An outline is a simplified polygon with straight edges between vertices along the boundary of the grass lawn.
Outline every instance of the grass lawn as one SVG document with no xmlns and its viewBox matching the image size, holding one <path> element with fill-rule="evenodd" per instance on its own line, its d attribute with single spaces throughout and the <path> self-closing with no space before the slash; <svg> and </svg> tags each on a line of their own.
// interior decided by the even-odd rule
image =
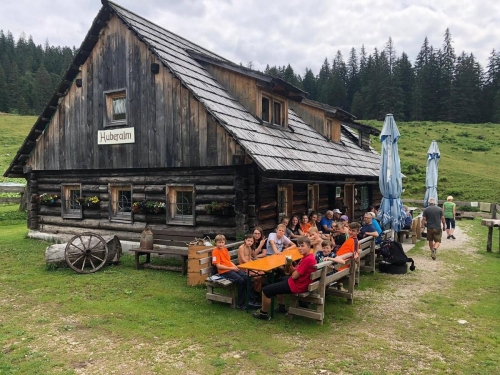
<svg viewBox="0 0 500 375">
<path fill-rule="evenodd" d="M 207 304 L 204 287 L 188 287 L 180 273 L 151 270 L 134 270 L 132 256 L 123 256 L 119 266 L 108 266 L 94 274 L 81 275 L 67 269 L 46 270 L 44 254 L 47 243 L 26 239 L 25 216 L 14 206 L 2 206 L 0 210 L 0 254 L 3 266 L 0 275 L 0 374 L 224 374 L 313 373 L 336 374 L 500 374 L 500 306 L 498 299 L 500 288 L 500 257 L 498 252 L 485 253 L 486 228 L 480 226 L 480 221 L 460 222 L 460 226 L 473 240 L 466 252 L 459 248 L 443 252 L 435 264 L 437 271 L 425 269 L 422 262 L 429 257 L 422 240 L 409 254 L 416 260 L 417 272 L 401 276 L 379 274 L 363 276 L 353 306 L 338 298 L 328 297 L 325 325 L 321 326 L 310 320 L 299 318 L 291 320 L 281 314 L 269 322 L 257 321 L 248 314 L 221 304 Z M 405 293 L 412 288 L 418 288 L 419 293 Z M 458 319 L 467 319 L 467 324 L 457 324 Z M 438 285 L 427 290 L 432 281 Z"/>
</svg>

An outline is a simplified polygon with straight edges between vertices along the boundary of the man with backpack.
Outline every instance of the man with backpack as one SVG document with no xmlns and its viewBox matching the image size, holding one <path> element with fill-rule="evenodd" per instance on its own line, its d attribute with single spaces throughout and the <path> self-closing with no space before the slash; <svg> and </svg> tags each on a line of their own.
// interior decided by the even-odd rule
<svg viewBox="0 0 500 375">
<path fill-rule="evenodd" d="M 422 226 L 427 226 L 427 238 L 431 252 L 431 256 L 434 261 L 436 259 L 437 251 L 440 245 L 442 236 L 442 231 L 446 231 L 446 225 L 445 220 L 442 209 L 436 205 L 436 199 L 432 197 L 428 200 L 429 205 L 423 212 Z"/>
</svg>

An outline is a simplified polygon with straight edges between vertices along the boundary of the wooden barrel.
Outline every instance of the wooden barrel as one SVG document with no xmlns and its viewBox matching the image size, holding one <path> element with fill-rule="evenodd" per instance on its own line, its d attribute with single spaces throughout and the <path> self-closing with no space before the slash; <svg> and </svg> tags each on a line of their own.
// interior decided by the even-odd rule
<svg viewBox="0 0 500 375">
<path fill-rule="evenodd" d="M 194 286 L 205 283 L 206 276 L 200 276 L 200 269 L 206 267 L 206 265 L 200 266 L 199 259 L 208 257 L 210 253 L 197 254 L 198 251 L 215 247 L 213 246 L 188 245 L 188 266 L 187 285 Z"/>
</svg>

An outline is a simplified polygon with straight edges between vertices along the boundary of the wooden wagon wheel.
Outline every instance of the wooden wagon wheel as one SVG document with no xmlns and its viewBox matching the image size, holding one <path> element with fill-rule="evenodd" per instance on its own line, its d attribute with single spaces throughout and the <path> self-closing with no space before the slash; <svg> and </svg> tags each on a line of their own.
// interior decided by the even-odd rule
<svg viewBox="0 0 500 375">
<path fill-rule="evenodd" d="M 68 265 L 77 272 L 83 274 L 96 272 L 106 264 L 108 255 L 108 248 L 105 240 L 99 235 L 91 233 L 85 233 L 74 236 L 67 244 L 65 250 L 65 258 Z"/>
</svg>

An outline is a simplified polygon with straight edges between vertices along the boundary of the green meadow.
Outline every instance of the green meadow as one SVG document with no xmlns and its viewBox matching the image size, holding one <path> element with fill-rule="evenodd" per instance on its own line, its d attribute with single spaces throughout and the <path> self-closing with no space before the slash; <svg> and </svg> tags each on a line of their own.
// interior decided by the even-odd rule
<svg viewBox="0 0 500 375">
<path fill-rule="evenodd" d="M 25 214 L 18 212 L 16 206 L 0 206 L 0 256 L 3 262 L 0 277 L 0 375 L 73 374 L 353 374 L 360 375 L 413 374 L 500 374 L 500 306 L 497 301 L 500 290 L 500 257 L 496 247 L 494 253 L 485 253 L 486 230 L 478 219 L 459 223 L 461 237 L 439 252 L 437 261 L 431 261 L 425 242 L 421 240 L 409 255 L 415 259 L 417 270 L 406 275 L 363 274 L 352 305 L 339 298 L 327 297 L 324 325 L 299 317 L 292 320 L 280 314 L 268 322 L 253 319 L 251 315 L 218 303 L 208 304 L 205 299 L 205 287 L 187 287 L 185 277 L 176 272 L 134 269 L 132 256 L 123 256 L 119 265 L 106 267 L 94 274 L 82 275 L 68 269 L 48 269 L 45 265 L 45 250 L 47 243 L 26 238 Z"/>
</svg>

